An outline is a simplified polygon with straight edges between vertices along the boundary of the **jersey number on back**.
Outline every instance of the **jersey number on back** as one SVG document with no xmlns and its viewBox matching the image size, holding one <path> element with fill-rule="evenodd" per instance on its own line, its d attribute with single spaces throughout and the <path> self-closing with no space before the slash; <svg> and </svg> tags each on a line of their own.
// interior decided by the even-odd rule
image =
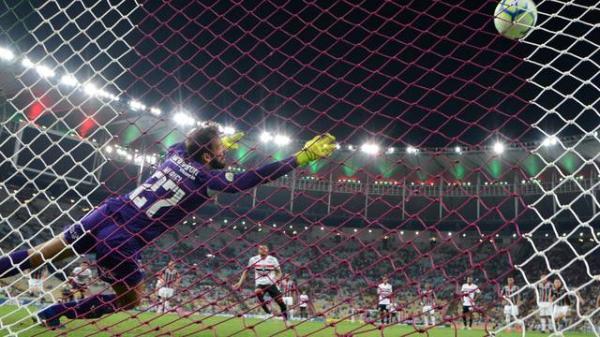
<svg viewBox="0 0 600 337">
<path fill-rule="evenodd" d="M 144 191 L 156 192 L 160 187 L 166 191 L 171 191 L 175 193 L 169 198 L 165 198 L 157 200 L 148 207 L 145 213 L 148 217 L 152 218 L 161 208 L 166 207 L 174 206 L 185 196 L 185 192 L 179 188 L 175 182 L 167 178 L 164 173 L 160 171 L 156 171 L 152 177 L 158 179 L 153 183 L 145 183 L 136 188 L 129 196 L 135 205 L 140 209 L 144 208 L 148 201 L 146 197 L 139 195 Z"/>
</svg>

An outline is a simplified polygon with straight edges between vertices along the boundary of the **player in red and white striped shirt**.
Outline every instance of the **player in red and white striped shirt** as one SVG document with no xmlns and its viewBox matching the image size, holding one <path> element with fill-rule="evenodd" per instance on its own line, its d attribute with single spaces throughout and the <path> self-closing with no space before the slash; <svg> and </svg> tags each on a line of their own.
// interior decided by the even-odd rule
<svg viewBox="0 0 600 337">
<path fill-rule="evenodd" d="M 435 314 L 435 307 L 437 299 L 436 295 L 431 284 L 427 283 L 424 290 L 419 289 L 418 294 L 422 308 L 423 320 L 425 326 L 429 326 L 429 322 L 434 327 L 436 323 Z"/>
<path fill-rule="evenodd" d="M 283 277 L 280 283 L 280 287 L 283 294 L 283 301 L 289 309 L 288 311 L 289 313 L 290 319 L 293 319 L 294 311 L 292 308 L 298 297 L 298 290 L 296 285 L 294 281 L 292 280 L 289 274 Z"/>
<path fill-rule="evenodd" d="M 538 297 L 536 298 L 538 302 L 539 315 L 541 327 L 541 331 L 545 333 L 547 330 L 547 324 L 551 320 L 553 308 L 551 303 L 552 301 L 552 293 L 553 285 L 545 273 L 541 273 L 540 280 L 537 285 L 538 291 Z"/>
<path fill-rule="evenodd" d="M 507 277 L 507 284 L 502 289 L 501 295 L 504 302 L 504 310 L 505 320 L 506 324 L 508 324 L 519 315 L 520 295 L 517 293 L 518 289 L 514 282 L 514 277 Z"/>
<path fill-rule="evenodd" d="M 157 309 L 157 312 L 166 312 L 171 310 L 171 306 L 170 301 L 175 295 L 175 289 L 178 288 L 181 278 L 180 274 L 176 268 L 175 261 L 170 260 L 166 268 L 162 270 L 161 274 L 159 276 L 159 280 L 156 286 L 160 286 L 158 291 L 158 295 L 160 303 Z"/>
</svg>

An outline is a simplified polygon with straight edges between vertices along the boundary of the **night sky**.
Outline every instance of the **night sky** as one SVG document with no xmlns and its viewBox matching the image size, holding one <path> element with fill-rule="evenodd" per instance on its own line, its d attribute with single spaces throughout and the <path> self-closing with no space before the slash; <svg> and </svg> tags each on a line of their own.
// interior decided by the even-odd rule
<svg viewBox="0 0 600 337">
<path fill-rule="evenodd" d="M 342 143 L 361 143 L 372 139 L 385 146 L 420 146 L 489 145 L 494 139 L 506 139 L 520 143 L 540 140 L 544 135 L 531 124 L 559 136 L 577 135 L 592 130 L 599 124 L 598 53 L 598 10 L 589 10 L 592 0 L 578 0 L 569 5 L 559 1 L 545 1 L 539 4 L 538 28 L 523 43 L 500 37 L 493 25 L 493 12 L 497 1 L 338 1 L 287 2 L 279 1 L 182 1 L 167 4 L 161 1 L 147 1 L 137 8 L 134 2 L 92 2 L 56 4 L 7 2 L 0 18 L 0 39 L 49 63 L 58 64 L 81 78 L 95 78 L 108 82 L 107 86 L 167 111 L 185 109 L 201 120 L 213 120 L 251 132 L 278 130 L 302 139 L 325 131 L 334 133 Z M 174 128 L 156 120 L 127 116 L 125 122 L 139 131 L 136 136 L 147 132 L 155 139 L 163 140 Z M 50 19 L 50 25 L 40 24 L 40 15 Z M 563 119 L 574 119 L 577 123 L 569 126 Z M 550 18 L 546 13 L 559 13 L 558 17 Z M 39 8 L 39 14 L 31 11 L 31 7 Z M 122 128 L 114 131 L 122 136 Z"/>
</svg>

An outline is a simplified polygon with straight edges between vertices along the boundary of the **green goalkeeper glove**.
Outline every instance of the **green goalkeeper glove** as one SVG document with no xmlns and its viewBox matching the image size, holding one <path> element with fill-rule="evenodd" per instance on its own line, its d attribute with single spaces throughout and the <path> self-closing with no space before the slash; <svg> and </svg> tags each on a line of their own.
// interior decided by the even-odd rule
<svg viewBox="0 0 600 337">
<path fill-rule="evenodd" d="M 304 166 L 308 164 L 313 161 L 325 158 L 331 155 L 336 148 L 335 142 L 336 138 L 332 134 L 326 133 L 328 134 L 316 136 L 305 144 L 301 151 L 300 151 L 295 154 L 296 160 L 299 166 Z"/>
<path fill-rule="evenodd" d="M 243 133 L 245 132 L 238 132 L 232 135 L 222 137 L 221 140 L 226 150 L 235 150 L 239 148 L 239 144 L 238 143 L 245 134 Z"/>
</svg>

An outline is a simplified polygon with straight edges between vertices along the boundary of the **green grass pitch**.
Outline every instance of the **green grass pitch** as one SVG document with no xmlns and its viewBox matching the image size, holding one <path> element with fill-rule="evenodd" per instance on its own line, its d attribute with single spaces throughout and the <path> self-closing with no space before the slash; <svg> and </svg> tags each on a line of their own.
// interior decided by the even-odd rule
<svg viewBox="0 0 600 337">
<path fill-rule="evenodd" d="M 485 335 L 484 330 L 476 329 L 468 331 L 451 328 L 436 328 L 428 330 L 426 334 L 418 334 L 411 326 L 393 326 L 380 330 L 376 327 L 359 323 L 344 322 L 331 326 L 323 322 L 308 322 L 290 321 L 288 329 L 282 320 L 267 320 L 215 317 L 203 319 L 195 315 L 188 318 L 182 318 L 174 314 L 159 315 L 152 313 L 137 314 L 132 312 L 108 315 L 94 324 L 87 320 L 62 320 L 66 324 L 66 328 L 55 331 L 50 331 L 44 328 L 33 324 L 26 311 L 10 305 L 0 306 L 0 320 L 1 324 L 0 336 L 10 336 L 9 325 L 13 332 L 20 331 L 17 336 L 99 336 L 112 336 L 116 335 L 121 337 L 140 336 L 192 336 L 196 337 L 213 336 L 259 337 L 268 336 L 312 336 L 316 337 L 335 336 L 362 336 L 366 337 L 377 336 L 389 337 L 396 336 L 463 337 L 480 337 Z M 571 337 L 591 337 L 591 334 L 571 332 L 564 335 Z M 500 333 L 498 337 L 522 336 L 522 333 Z M 526 336 L 537 337 L 546 335 L 529 331 Z"/>
</svg>

